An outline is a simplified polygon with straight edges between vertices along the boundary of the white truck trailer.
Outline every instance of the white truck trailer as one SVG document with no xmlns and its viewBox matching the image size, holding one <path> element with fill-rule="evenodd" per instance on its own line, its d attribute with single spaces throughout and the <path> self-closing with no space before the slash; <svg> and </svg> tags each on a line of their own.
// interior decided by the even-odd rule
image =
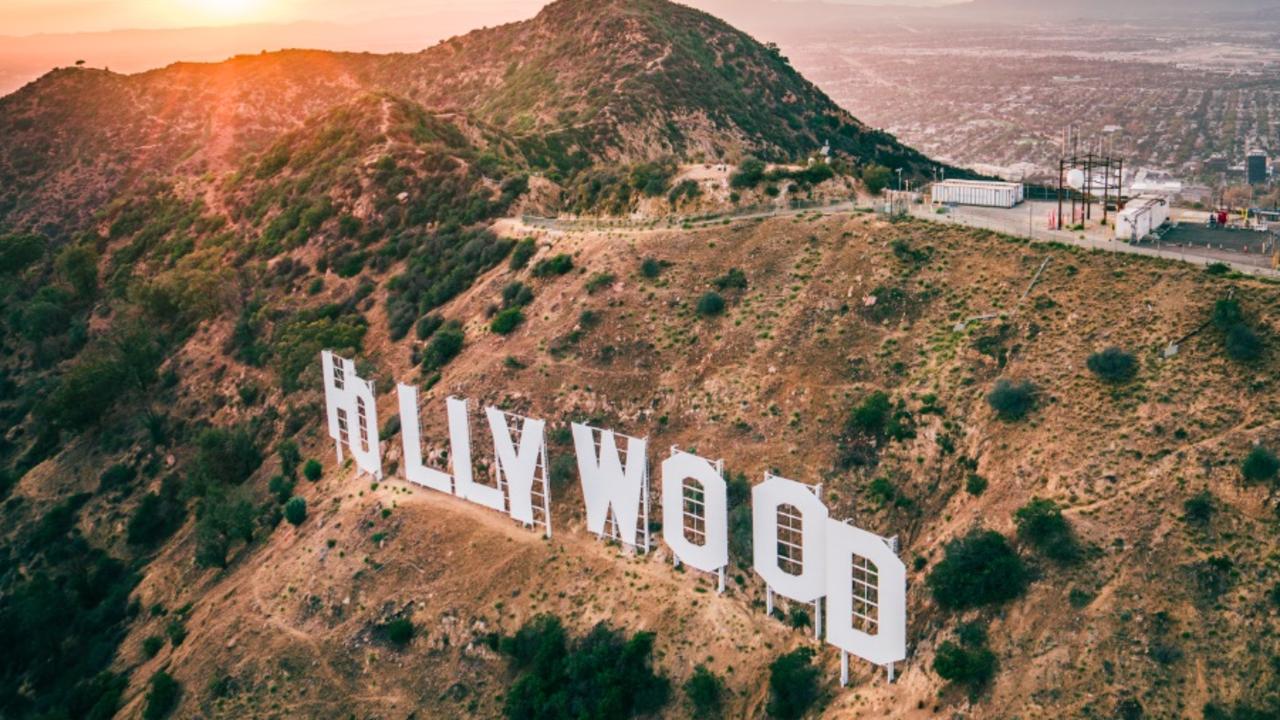
<svg viewBox="0 0 1280 720">
<path fill-rule="evenodd" d="M 1168 222 L 1170 216 L 1169 199 L 1161 195 L 1143 195 L 1129 201 L 1116 217 L 1115 224 L 1115 235 L 1117 240 L 1136 242 L 1143 239 Z"/>
<path fill-rule="evenodd" d="M 1024 200 L 1024 189 L 1022 184 L 1009 182 L 962 180 L 948 180 L 932 184 L 932 198 L 935 203 L 1004 208 L 1012 208 Z"/>
</svg>

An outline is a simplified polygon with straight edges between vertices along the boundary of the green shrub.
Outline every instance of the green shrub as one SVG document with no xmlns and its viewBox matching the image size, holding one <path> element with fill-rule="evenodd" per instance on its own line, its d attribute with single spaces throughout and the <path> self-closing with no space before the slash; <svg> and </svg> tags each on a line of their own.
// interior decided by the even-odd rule
<svg viewBox="0 0 1280 720">
<path fill-rule="evenodd" d="M 1215 508 L 1213 495 L 1206 489 L 1201 491 L 1184 502 L 1184 520 L 1189 523 L 1199 525 L 1206 525 L 1211 521 Z"/>
<path fill-rule="evenodd" d="M 1225 341 L 1225 349 L 1229 358 L 1235 361 L 1245 363 L 1256 361 L 1262 357 L 1264 347 L 1261 337 L 1247 325 L 1241 323 L 1233 326 L 1226 332 Z"/>
<path fill-rule="evenodd" d="M 212 488 L 243 484 L 262 463 L 263 458 L 247 426 L 238 426 L 233 428 L 210 428 L 201 432 L 196 441 L 197 452 L 192 464 L 190 476 L 192 492 L 197 495 L 203 495 Z"/>
<path fill-rule="evenodd" d="M 987 398 L 988 402 L 1000 419 L 1009 422 L 1015 422 L 1024 418 L 1035 408 L 1037 391 L 1035 385 L 1028 381 L 1015 382 L 1008 379 L 1000 378 Z"/>
<path fill-rule="evenodd" d="M 1001 534 L 991 530 L 975 529 L 964 536 L 946 543 L 944 558 L 933 567 L 926 581 L 936 602 L 945 609 L 961 610 L 980 606 L 1001 604 L 1020 596 L 1029 584 L 1029 575 L 1021 559 Z"/>
<path fill-rule="evenodd" d="M 980 496 L 984 493 L 988 486 L 987 479 L 975 473 L 971 473 L 966 480 L 966 491 L 971 495 L 975 496 Z"/>
<path fill-rule="evenodd" d="M 145 699 L 145 705 L 142 717 L 146 720 L 162 720 L 168 717 L 177 705 L 181 690 L 179 683 L 164 670 L 160 670 L 151 677 L 149 690 Z"/>
<path fill-rule="evenodd" d="M 1092 354 L 1087 361 L 1087 368 L 1101 379 L 1107 382 L 1118 384 L 1128 382 L 1136 376 L 1138 369 L 1137 358 L 1132 354 L 1115 347 L 1111 347 L 1101 352 Z"/>
<path fill-rule="evenodd" d="M 527 266 L 529 261 L 536 253 L 537 249 L 535 240 L 532 238 L 525 238 L 517 243 L 512 252 L 510 260 L 510 269 L 514 271 L 522 269 Z"/>
<path fill-rule="evenodd" d="M 621 719 L 656 714 L 667 703 L 670 692 L 669 681 L 654 673 L 651 664 L 654 634 L 640 631 L 629 638 L 603 624 L 597 625 L 584 637 L 570 641 L 558 619 L 551 616 L 538 616 L 529 621 L 512 636 L 500 641 L 501 650 L 510 657 L 517 676 L 506 694 L 504 712 L 511 719 L 572 717 Z"/>
<path fill-rule="evenodd" d="M 524 314 L 520 308 L 513 307 L 499 312 L 493 319 L 490 326 L 492 332 L 502 335 L 508 335 L 515 331 L 525 320 Z"/>
<path fill-rule="evenodd" d="M 665 266 L 663 263 L 652 257 L 648 257 L 643 259 L 640 265 L 640 274 L 647 279 L 655 279 L 660 276 Z"/>
<path fill-rule="evenodd" d="M 771 663 L 769 682 L 770 691 L 767 710 L 770 716 L 779 720 L 797 720 L 807 714 L 819 699 L 818 669 L 811 664 L 814 652 L 811 648 L 802 647 L 778 658 Z"/>
<path fill-rule="evenodd" d="M 696 308 L 697 313 L 703 317 L 713 317 L 718 316 L 724 313 L 726 305 L 722 296 L 715 292 L 707 292 L 698 301 Z"/>
<path fill-rule="evenodd" d="M 277 454 L 280 460 L 282 474 L 291 478 L 295 476 L 299 465 L 301 461 L 301 456 L 297 442 L 291 439 L 287 439 L 280 442 L 277 446 Z"/>
<path fill-rule="evenodd" d="M 20 272 L 44 256 L 49 241 L 43 235 L 29 234 L 8 234 L 0 236 L 0 275 Z"/>
<path fill-rule="evenodd" d="M 420 318 L 416 325 L 416 333 L 417 339 L 425 341 L 444 325 L 444 319 L 437 315 L 427 315 Z"/>
<path fill-rule="evenodd" d="M 182 644 L 187 636 L 187 631 L 182 621 L 175 618 L 166 625 L 165 632 L 172 646 L 176 647 Z"/>
<path fill-rule="evenodd" d="M 515 281 L 504 287 L 502 295 L 503 301 L 502 308 L 518 308 L 526 306 L 533 301 L 534 297 L 532 290 L 522 282 Z"/>
<path fill-rule="evenodd" d="M 737 268 L 732 268 L 724 275 L 714 280 L 713 284 L 719 291 L 736 290 L 745 290 L 748 286 L 748 281 L 744 272 Z"/>
<path fill-rule="evenodd" d="M 1251 450 L 1241 465 L 1241 471 L 1244 478 L 1247 482 L 1275 482 L 1280 475 L 1280 459 L 1270 450 L 1260 445 L 1256 445 Z"/>
<path fill-rule="evenodd" d="M 317 360 L 321 351 L 326 349 L 346 355 L 358 354 L 363 346 L 363 339 L 368 326 L 363 317 L 350 308 L 337 305 L 328 305 L 299 312 L 279 324 L 272 335 L 270 346 L 282 389 L 287 393 L 301 388 L 300 376 L 308 369 L 319 369 Z M 407 333 L 408 325 L 402 329 Z"/>
<path fill-rule="evenodd" d="M 879 195 L 888 187 L 892 180 L 893 172 L 888 168 L 878 164 L 873 163 L 866 166 L 861 170 L 860 177 L 869 194 L 874 196 Z"/>
<path fill-rule="evenodd" d="M 268 490 L 275 498 L 278 503 L 285 503 L 292 497 L 296 482 L 292 477 L 281 475 L 276 475 L 271 478 L 268 484 Z"/>
<path fill-rule="evenodd" d="M 99 484 L 99 492 L 113 492 L 125 489 L 136 478 L 136 470 L 131 466 L 117 463 L 111 466 L 101 474 Z"/>
<path fill-rule="evenodd" d="M 174 533 L 185 522 L 186 508 L 180 497 L 180 490 L 176 481 L 168 477 L 162 484 L 159 493 L 152 492 L 145 495 L 128 522 L 126 530 L 127 542 L 131 545 L 147 547 L 154 547 Z"/>
<path fill-rule="evenodd" d="M 607 272 L 600 272 L 591 276 L 585 284 L 585 288 L 589 294 L 593 294 L 612 285 L 616 279 L 614 274 Z"/>
<path fill-rule="evenodd" d="M 1035 498 L 1015 512 L 1015 520 L 1019 537 L 1036 548 L 1048 558 L 1061 562 L 1071 562 L 1078 558 L 1080 551 L 1072 529 L 1057 504 L 1047 499 Z"/>
<path fill-rule="evenodd" d="M 234 541 L 239 540 L 247 543 L 253 540 L 256 523 L 256 514 L 253 504 L 240 492 L 230 492 L 218 489 L 203 501 L 199 511 L 195 530 L 196 552 L 195 560 L 200 566 L 223 568 L 227 567 L 227 556 Z"/>
<path fill-rule="evenodd" d="M 710 718 L 718 718 L 722 716 L 724 689 L 723 682 L 718 676 L 703 665 L 699 664 L 695 668 L 693 673 L 685 683 L 683 688 L 692 708 L 692 716 L 697 719 Z"/>
<path fill-rule="evenodd" d="M 753 157 L 745 158 L 730 177 L 730 187 L 736 190 L 753 188 L 765 178 L 766 165 L 763 161 Z"/>
<path fill-rule="evenodd" d="M 417 632 L 415 626 L 409 618 L 396 618 L 381 625 L 379 629 L 382 636 L 390 643 L 400 648 L 406 647 L 412 640 Z"/>
<path fill-rule="evenodd" d="M 951 641 L 945 641 L 939 646 L 933 662 L 933 670 L 944 680 L 968 687 L 971 693 L 977 693 L 989 683 L 994 676 L 997 666 L 997 659 L 994 653 L 984 646 L 966 647 Z"/>
<path fill-rule="evenodd" d="M 573 269 L 574 265 L 572 256 L 567 254 L 560 254 L 549 258 L 543 259 L 533 266 L 532 274 L 537 277 L 545 277 L 565 275 Z"/>
<path fill-rule="evenodd" d="M 304 498 L 298 497 L 293 497 L 285 503 L 284 512 L 286 520 L 296 527 L 304 522 L 307 516 L 307 506 Z"/>
<path fill-rule="evenodd" d="M 449 321 L 436 332 L 423 350 L 421 363 L 424 373 L 432 373 L 444 367 L 462 351 L 465 341 L 464 332 L 461 325 L 456 321 Z"/>
<path fill-rule="evenodd" d="M 303 473 L 305 478 L 311 482 L 316 482 L 321 478 L 323 471 L 323 466 L 317 459 L 308 459 L 303 467 Z"/>
<path fill-rule="evenodd" d="M 154 658 L 164 646 L 164 640 L 161 636 L 152 635 L 144 639 L 142 643 L 143 654 L 148 658 Z"/>
</svg>

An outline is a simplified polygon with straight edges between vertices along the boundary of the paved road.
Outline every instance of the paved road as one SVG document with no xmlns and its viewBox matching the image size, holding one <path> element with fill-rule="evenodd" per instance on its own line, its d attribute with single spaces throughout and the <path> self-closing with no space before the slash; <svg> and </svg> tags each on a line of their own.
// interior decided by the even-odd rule
<svg viewBox="0 0 1280 720">
<path fill-rule="evenodd" d="M 1202 266 L 1217 263 L 1224 263 L 1242 273 L 1263 277 L 1280 278 L 1280 271 L 1269 268 L 1269 258 L 1259 255 L 1248 255 L 1199 247 L 1158 245 L 1134 245 L 1109 239 L 1105 227 L 1085 233 L 1047 230 L 1047 213 L 1054 203 L 1030 202 L 1011 209 L 957 207 L 942 215 L 929 205 L 911 205 L 909 211 L 912 217 L 934 223 L 980 228 L 1041 242 L 1055 242 L 1089 249 L 1183 261 Z M 517 232 L 537 229 L 555 232 L 662 232 L 674 229 L 720 225 L 725 223 L 791 216 L 816 212 L 827 214 L 853 213 L 860 210 L 853 201 L 842 201 L 808 207 L 782 208 L 750 208 L 734 213 L 694 218 L 673 217 L 646 221 L 548 218 L 528 215 L 503 222 Z"/>
</svg>

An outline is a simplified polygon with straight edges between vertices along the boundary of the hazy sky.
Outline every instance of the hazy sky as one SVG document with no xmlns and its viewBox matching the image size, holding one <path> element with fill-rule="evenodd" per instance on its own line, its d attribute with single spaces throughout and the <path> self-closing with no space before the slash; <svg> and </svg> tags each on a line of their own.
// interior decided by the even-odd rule
<svg viewBox="0 0 1280 720">
<path fill-rule="evenodd" d="M 26 35 L 38 33 L 61 33 L 125 29 L 191 27 L 269 22 L 274 23 L 305 21 L 340 22 L 360 22 L 395 17 L 420 17 L 438 14 L 448 17 L 451 24 L 465 17 L 475 27 L 498 24 L 531 16 L 549 0 L 0 0 L 0 35 Z M 944 3 L 949 0 L 863 0 L 867 4 L 911 5 Z"/>
</svg>

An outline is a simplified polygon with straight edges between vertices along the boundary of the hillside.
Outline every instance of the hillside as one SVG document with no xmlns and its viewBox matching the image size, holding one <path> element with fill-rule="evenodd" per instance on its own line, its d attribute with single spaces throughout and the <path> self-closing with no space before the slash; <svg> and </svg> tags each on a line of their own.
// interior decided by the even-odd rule
<svg viewBox="0 0 1280 720">
<path fill-rule="evenodd" d="M 427 112 L 462 114 L 508 134 L 525 155 L 528 169 L 564 181 L 599 161 L 628 164 L 665 158 L 736 161 L 751 153 L 772 161 L 803 160 L 828 141 L 837 155 L 857 165 L 874 162 L 922 175 L 929 173 L 930 161 L 884 134 L 865 127 L 802 77 L 775 51 L 709 15 L 661 0 L 559 0 L 529 21 L 469 33 L 415 54 L 380 55 L 296 50 L 241 57 L 214 64 L 183 63 L 131 76 L 78 68 L 58 69 L 0 101 L 0 228 L 33 229 L 68 237 L 84 227 L 99 206 L 154 179 L 225 174 L 308 120 L 368 94 L 389 94 L 422 106 Z"/>
<path fill-rule="evenodd" d="M 1025 242 L 953 225 L 887 220 L 866 209 L 869 181 L 924 160 L 836 109 L 770 50 L 703 14 L 654 0 L 560 0 L 531 22 L 475 32 L 411 56 L 287 52 L 127 76 L 63 69 L 1 101 L 0 349 L 0 718 L 558 717 L 575 707 L 609 717 L 1177 718 L 1251 720 L 1280 711 L 1280 670 L 1272 644 L 1280 611 L 1276 489 L 1280 489 L 1280 285 L 1223 270 Z M 773 618 L 750 562 L 750 487 L 769 471 L 817 484 L 832 515 L 898 541 L 909 572 L 908 655 L 892 685 L 879 670 L 855 661 L 850 688 L 838 687 L 839 656 L 813 637 L 810 610 L 783 601 Z M 732 563 L 723 597 L 708 576 L 673 567 L 665 546 L 640 557 L 587 532 L 569 421 L 649 436 L 652 473 L 671 446 L 728 462 Z M 404 481 L 395 382 L 419 387 L 425 452 L 437 464 L 447 453 L 443 399 L 454 396 L 547 420 L 555 532 L 550 541 L 498 514 Z M 360 376 L 375 381 L 387 477 L 376 483 L 337 460 L 326 432 L 319 355 L 325 348 L 355 358 Z M 477 467 L 492 467 L 492 445 L 475 429 Z M 848 200 L 839 214 L 800 209 L 828 199 Z M 824 138 L 835 150 L 832 162 L 806 162 Z"/>
</svg>

